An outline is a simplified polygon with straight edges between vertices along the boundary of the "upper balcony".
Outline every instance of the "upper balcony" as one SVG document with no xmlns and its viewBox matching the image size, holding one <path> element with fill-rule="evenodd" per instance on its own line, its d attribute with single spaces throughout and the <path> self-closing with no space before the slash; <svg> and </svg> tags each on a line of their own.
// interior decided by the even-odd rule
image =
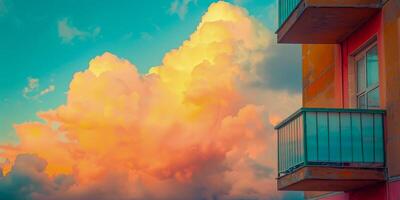
<svg viewBox="0 0 400 200">
<path fill-rule="evenodd" d="M 279 0 L 279 29 L 277 30 L 278 40 L 279 43 L 321 44 L 334 44 L 342 41 L 371 17 L 377 13 L 382 6 L 382 0 Z"/>
<path fill-rule="evenodd" d="M 385 111 L 381 110 L 349 109 L 329 109 L 303 108 L 275 127 L 278 132 L 278 190 L 285 190 L 312 191 L 346 191 L 366 186 L 372 184 L 385 181 L 384 121 Z"/>
</svg>

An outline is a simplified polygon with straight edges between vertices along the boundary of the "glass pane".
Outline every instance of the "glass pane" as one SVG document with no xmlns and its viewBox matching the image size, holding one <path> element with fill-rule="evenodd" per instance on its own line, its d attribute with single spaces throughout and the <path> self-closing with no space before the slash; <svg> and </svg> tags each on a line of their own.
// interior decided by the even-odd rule
<svg viewBox="0 0 400 200">
<path fill-rule="evenodd" d="M 286 127 L 283 127 L 282 130 L 282 134 L 283 138 L 282 143 L 283 143 L 282 148 L 283 152 L 282 153 L 282 162 L 283 160 L 282 166 L 283 170 L 286 170 L 287 166 L 287 143 L 286 130 L 285 132 Z"/>
<path fill-rule="evenodd" d="M 340 120 L 341 138 L 341 144 L 342 162 L 351 162 L 352 160 L 352 144 L 351 125 L 350 114 L 348 113 L 342 113 L 340 116 Z"/>
<path fill-rule="evenodd" d="M 307 152 L 307 157 L 308 161 L 317 161 L 317 141 L 316 122 L 316 113 L 314 112 L 309 112 L 305 114 L 306 118 L 306 133 L 305 131 L 306 136 L 306 140 L 307 144 L 306 148 Z"/>
<path fill-rule="evenodd" d="M 282 158 L 281 153 L 281 129 L 278 129 L 278 174 L 281 170 L 281 165 L 282 167 L 281 162 Z"/>
<path fill-rule="evenodd" d="M 303 127 L 303 117 L 302 115 L 299 119 L 299 136 L 300 140 L 299 138 L 300 146 L 300 161 L 303 162 L 304 162 L 304 137 L 303 130 L 304 132 Z"/>
<path fill-rule="evenodd" d="M 290 142 L 289 145 L 289 167 L 295 166 L 294 165 L 294 158 L 295 152 L 293 146 L 294 148 L 294 142 L 292 126 L 293 123 L 292 122 L 287 126 L 288 128 L 288 132 L 290 140 L 288 141 Z"/>
<path fill-rule="evenodd" d="M 288 139 L 286 129 L 287 129 L 286 126 L 284 126 L 282 132 L 283 130 L 283 158 L 284 156 L 283 163 L 283 170 L 286 170 L 288 165 Z"/>
<path fill-rule="evenodd" d="M 375 114 L 374 117 L 374 126 L 375 152 L 375 162 L 384 162 L 384 156 L 383 129 L 382 115 L 380 114 Z"/>
<path fill-rule="evenodd" d="M 340 146 L 341 141 L 340 136 L 339 117 L 339 114 L 337 113 L 329 113 L 329 161 L 334 162 L 339 162 L 341 161 L 340 156 L 341 158 L 340 152 L 341 144 Z"/>
<path fill-rule="evenodd" d="M 362 130 L 363 154 L 364 162 L 373 162 L 374 160 L 374 135 L 373 130 L 374 132 L 373 125 L 373 115 L 371 114 L 362 114 Z"/>
<path fill-rule="evenodd" d="M 375 46 L 367 52 L 367 65 L 366 63 L 367 69 L 367 87 L 369 87 L 375 85 L 379 83 L 379 74 L 378 55 L 377 46 Z"/>
<path fill-rule="evenodd" d="M 364 94 L 359 96 L 358 97 L 358 108 L 365 109 L 367 109 L 366 99 L 366 95 Z"/>
<path fill-rule="evenodd" d="M 352 149 L 353 158 L 353 162 L 362 162 L 363 160 L 362 147 L 361 128 L 361 121 L 360 114 L 356 113 L 352 113 L 351 116 L 351 126 L 353 150 Z"/>
<path fill-rule="evenodd" d="M 366 86 L 365 66 L 365 57 L 364 57 L 358 61 L 357 62 L 357 88 L 358 88 L 357 92 L 359 93 L 365 91 Z"/>
<path fill-rule="evenodd" d="M 300 118 L 296 118 L 294 121 L 293 127 L 294 132 L 295 144 L 295 150 L 296 154 L 295 161 L 296 161 L 295 163 L 296 165 L 299 164 L 300 161 L 299 156 L 300 158 L 299 145 L 299 132 L 298 127 L 297 123 L 298 125 L 298 119 Z"/>
<path fill-rule="evenodd" d="M 368 104 L 368 108 L 379 108 L 380 102 L 379 91 L 379 87 L 376 88 L 368 92 L 367 96 Z"/>
<path fill-rule="evenodd" d="M 329 161 L 329 145 L 328 124 L 327 113 L 322 112 L 318 112 L 320 113 L 317 113 L 317 126 L 318 150 L 318 161 Z"/>
</svg>

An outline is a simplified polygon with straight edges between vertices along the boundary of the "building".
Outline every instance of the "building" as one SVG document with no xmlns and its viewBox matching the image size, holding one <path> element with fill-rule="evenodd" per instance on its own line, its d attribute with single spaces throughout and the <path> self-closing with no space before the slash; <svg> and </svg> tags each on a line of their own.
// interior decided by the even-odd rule
<svg viewBox="0 0 400 200">
<path fill-rule="evenodd" d="M 304 191 L 305 199 L 346 200 L 400 200 L 400 0 L 279 0 L 279 27 L 277 31 L 278 42 L 302 44 L 303 108 L 276 126 L 278 137 L 278 171 L 277 184 L 280 191 Z"/>
</svg>

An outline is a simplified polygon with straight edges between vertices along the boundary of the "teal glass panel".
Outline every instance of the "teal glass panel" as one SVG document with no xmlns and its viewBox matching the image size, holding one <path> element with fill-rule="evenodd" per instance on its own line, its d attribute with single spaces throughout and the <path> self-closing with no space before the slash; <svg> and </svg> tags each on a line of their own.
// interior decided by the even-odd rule
<svg viewBox="0 0 400 200">
<path fill-rule="evenodd" d="M 341 156 L 342 162 L 351 162 L 352 160 L 352 141 L 351 126 L 350 113 L 341 113 L 340 116 L 341 144 Z"/>
<path fill-rule="evenodd" d="M 282 129 L 281 127 L 282 143 L 282 152 L 281 156 L 282 162 L 282 169 L 285 170 L 286 168 L 286 139 L 284 130 L 284 126 Z"/>
<path fill-rule="evenodd" d="M 300 117 L 299 118 L 299 135 L 300 157 L 300 162 L 304 162 L 304 138 L 303 121 L 303 116 L 302 116 Z"/>
<path fill-rule="evenodd" d="M 317 128 L 316 121 L 316 113 L 314 112 L 307 112 L 309 113 L 305 113 L 306 117 L 306 129 L 305 134 L 306 134 L 307 156 L 308 161 L 317 161 L 317 133 L 316 126 Z"/>
<path fill-rule="evenodd" d="M 366 78 L 365 71 L 365 57 L 364 57 L 358 61 L 357 62 L 357 92 L 359 93 L 365 91 L 366 87 Z"/>
<path fill-rule="evenodd" d="M 293 159 L 294 163 L 293 164 L 294 166 L 298 164 L 298 151 L 297 147 L 298 142 L 296 126 L 296 121 L 295 119 L 292 123 L 292 127 L 293 143 Z"/>
<path fill-rule="evenodd" d="M 282 172 L 285 168 L 285 140 L 283 128 L 281 128 L 279 129 L 280 133 L 281 139 L 280 145 L 281 144 L 280 150 L 281 149 L 280 159 L 281 161 L 281 170 Z"/>
<path fill-rule="evenodd" d="M 328 123 L 328 117 L 327 113 L 323 112 L 318 112 L 317 115 L 317 130 L 318 150 L 318 161 L 329 161 L 329 142 Z"/>
<path fill-rule="evenodd" d="M 376 88 L 368 92 L 367 96 L 368 108 L 379 108 L 380 102 L 379 91 L 379 87 Z"/>
<path fill-rule="evenodd" d="M 283 132 L 284 139 L 283 142 L 284 140 L 283 144 L 284 142 L 283 148 L 284 146 L 284 156 L 283 154 L 284 160 L 283 158 L 284 164 L 283 162 L 284 169 L 285 171 L 288 167 L 288 140 L 287 133 L 286 128 L 287 130 L 286 125 L 285 128 L 284 126 L 282 130 Z"/>
<path fill-rule="evenodd" d="M 367 53 L 366 59 L 367 61 L 366 65 L 367 69 L 366 68 L 367 76 L 367 87 L 370 87 L 379 83 L 379 70 L 378 57 L 378 53 L 377 46 L 372 47 Z"/>
<path fill-rule="evenodd" d="M 281 141 L 281 131 L 279 128 L 277 132 L 278 132 L 278 173 L 282 171 L 281 168 L 282 165 L 281 164 L 282 157 L 281 154 L 281 146 L 282 148 Z"/>
<path fill-rule="evenodd" d="M 286 132 L 288 139 L 287 153 L 287 157 L 288 161 L 287 164 L 287 168 L 290 168 L 292 165 L 292 148 L 291 150 L 292 144 L 290 130 L 289 126 L 286 126 Z"/>
<path fill-rule="evenodd" d="M 362 162 L 363 160 L 362 146 L 361 127 L 361 115 L 358 113 L 351 113 L 351 129 L 352 139 L 352 143 L 353 149 L 352 147 L 353 162 Z"/>
<path fill-rule="evenodd" d="M 296 120 L 294 120 L 292 124 L 292 128 L 293 140 L 293 150 L 294 148 L 293 152 L 294 154 L 293 156 L 294 160 L 293 158 L 294 164 L 292 165 L 297 165 L 298 163 L 298 142 L 296 126 Z"/>
<path fill-rule="evenodd" d="M 373 119 L 373 115 L 371 114 L 364 114 L 366 113 L 362 114 L 362 134 L 363 150 L 363 154 L 364 162 L 374 162 L 374 136 Z"/>
<path fill-rule="evenodd" d="M 339 122 L 340 124 L 339 117 L 339 113 L 336 113 L 332 112 L 331 114 L 330 112 L 328 116 L 329 120 L 329 161 L 334 162 L 340 162 L 341 160 L 341 138 L 340 127 Z"/>
<path fill-rule="evenodd" d="M 293 143 L 294 143 L 292 127 L 291 128 L 292 123 L 291 123 L 286 127 L 288 128 L 289 142 L 289 167 L 292 167 L 294 164 L 294 154 Z"/>
<path fill-rule="evenodd" d="M 374 131 L 375 149 L 375 162 L 384 162 L 384 146 L 383 127 L 383 121 L 382 114 L 375 114 L 374 117 Z"/>
<path fill-rule="evenodd" d="M 280 27 L 291 14 L 297 6 L 301 0 L 280 0 L 278 1 L 279 5 L 279 18 L 278 16 L 279 21 L 279 25 Z"/>
</svg>

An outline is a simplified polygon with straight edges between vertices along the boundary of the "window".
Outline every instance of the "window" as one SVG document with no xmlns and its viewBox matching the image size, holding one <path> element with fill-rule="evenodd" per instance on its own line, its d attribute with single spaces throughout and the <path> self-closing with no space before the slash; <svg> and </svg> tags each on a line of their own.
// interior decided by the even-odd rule
<svg viewBox="0 0 400 200">
<path fill-rule="evenodd" d="M 356 92 L 357 100 L 357 107 L 364 109 L 375 109 L 379 108 L 380 104 L 379 85 L 379 71 L 378 52 L 376 44 L 375 44 L 360 53 L 356 56 L 357 86 L 357 94 Z"/>
</svg>

